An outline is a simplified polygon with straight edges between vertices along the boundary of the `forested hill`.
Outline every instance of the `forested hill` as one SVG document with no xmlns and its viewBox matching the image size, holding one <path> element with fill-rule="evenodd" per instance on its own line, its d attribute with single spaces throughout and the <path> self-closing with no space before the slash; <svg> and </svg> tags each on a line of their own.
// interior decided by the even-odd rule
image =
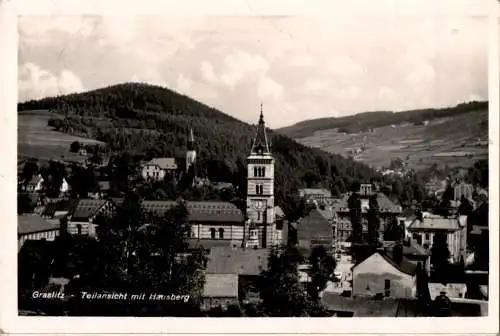
<svg viewBox="0 0 500 336">
<path fill-rule="evenodd" d="M 213 180 L 232 180 L 240 185 L 244 177 L 245 159 L 248 154 L 255 131 L 254 127 L 188 97 L 164 88 L 143 84 L 127 83 L 82 93 L 49 98 L 21 103 L 17 106 L 19 111 L 43 109 L 53 111 L 55 117 L 48 122 L 57 130 L 75 135 L 90 137 L 107 143 L 112 150 L 121 152 L 125 151 L 149 157 L 158 156 L 174 156 L 180 159 L 184 158 L 189 127 L 193 129 L 197 146 L 199 167 Z M 319 183 L 342 192 L 346 191 L 353 182 L 370 180 L 376 174 L 368 166 L 340 156 L 329 154 L 320 150 L 306 147 L 283 135 L 270 131 L 270 139 L 273 152 L 276 158 L 277 197 L 283 202 L 294 189 L 301 186 L 313 186 Z M 256 122 L 259 116 L 256 109 Z"/>
<path fill-rule="evenodd" d="M 333 129 L 337 129 L 341 132 L 352 133 L 365 132 L 373 128 L 400 124 L 405 122 L 418 124 L 427 120 L 430 121 L 434 119 L 455 116 L 475 111 L 488 110 L 488 102 L 470 102 L 457 105 L 458 106 L 436 109 L 424 109 L 396 112 L 378 111 L 361 113 L 349 116 L 336 118 L 322 118 L 303 121 L 277 130 L 280 133 L 296 139 L 304 138 L 312 135 L 318 131 Z"/>
</svg>

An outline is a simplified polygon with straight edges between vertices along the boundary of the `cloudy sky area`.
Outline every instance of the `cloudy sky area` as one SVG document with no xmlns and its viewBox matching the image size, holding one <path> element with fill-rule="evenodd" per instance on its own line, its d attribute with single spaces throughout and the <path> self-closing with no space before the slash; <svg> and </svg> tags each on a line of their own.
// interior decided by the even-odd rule
<svg viewBox="0 0 500 336">
<path fill-rule="evenodd" d="M 400 110 L 453 105 L 463 101 L 487 99 L 487 57 L 488 53 L 487 18 L 463 10 L 449 11 L 407 11 L 400 13 L 380 8 L 376 14 L 345 6 L 331 15 L 313 16 L 177 16 L 97 16 L 39 15 L 21 16 L 19 20 L 19 101 L 59 94 L 84 91 L 122 82 L 138 81 L 164 86 L 197 99 L 247 122 L 256 122 L 259 105 L 263 102 L 269 127 L 281 127 L 306 119 L 331 116 L 340 116 L 375 110 Z"/>
</svg>

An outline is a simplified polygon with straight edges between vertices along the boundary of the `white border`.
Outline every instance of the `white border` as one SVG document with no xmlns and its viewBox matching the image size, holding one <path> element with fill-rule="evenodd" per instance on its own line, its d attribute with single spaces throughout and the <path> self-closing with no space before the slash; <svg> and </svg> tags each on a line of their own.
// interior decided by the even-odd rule
<svg viewBox="0 0 500 336">
<path fill-rule="evenodd" d="M 396 318 L 312 319 L 294 318 L 280 319 L 276 318 L 254 319 L 240 318 L 236 319 L 194 318 L 150 318 L 18 317 L 16 293 L 17 258 L 15 199 L 17 125 L 16 111 L 17 97 L 17 14 L 117 14 L 156 14 L 168 11 L 177 15 L 267 15 L 271 14 L 292 15 L 326 15 L 337 8 L 343 4 L 339 1 L 305 0 L 249 0 L 245 1 L 225 0 L 146 0 L 138 1 L 112 0 L 108 1 L 98 0 L 14 0 L 14 2 L 0 1 L 0 104 L 1 108 L 0 133 L 2 148 L 0 171 L 0 211 L 1 215 L 0 254 L 0 332 L 13 333 L 160 333 L 286 333 L 445 333 L 462 334 L 498 332 L 498 288 L 494 284 L 498 284 L 498 200 L 499 88 L 499 35 L 498 6 L 496 2 L 486 0 L 462 1 L 458 0 L 433 2 L 425 0 L 379 0 L 375 1 L 353 0 L 360 6 L 370 6 L 375 12 L 378 7 L 391 8 L 392 14 L 405 13 L 405 5 L 418 2 L 422 8 L 422 13 L 438 14 L 461 10 L 472 3 L 470 15 L 490 14 L 489 97 L 490 104 L 489 125 L 490 149 L 489 153 L 490 171 L 490 241 L 491 251 L 489 316 L 481 318 Z M 370 11 L 364 11 L 365 15 L 372 15 Z"/>
</svg>

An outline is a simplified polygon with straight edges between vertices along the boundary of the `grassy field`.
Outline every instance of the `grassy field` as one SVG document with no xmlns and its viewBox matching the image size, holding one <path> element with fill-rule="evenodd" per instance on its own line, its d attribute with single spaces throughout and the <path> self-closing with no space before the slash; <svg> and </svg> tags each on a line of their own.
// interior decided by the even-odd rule
<svg viewBox="0 0 500 336">
<path fill-rule="evenodd" d="M 77 154 L 69 152 L 70 144 L 74 141 L 78 141 L 82 143 L 91 144 L 102 143 L 95 140 L 70 135 L 52 130 L 47 124 L 49 119 L 55 115 L 48 111 L 23 111 L 18 113 L 18 159 L 36 158 L 41 161 L 58 160 L 65 160 L 70 161 L 75 160 L 79 160 L 80 156 Z"/>
<path fill-rule="evenodd" d="M 418 169 L 427 167 L 435 163 L 439 166 L 460 167 L 468 167 L 473 164 L 475 160 L 488 157 L 488 129 L 484 121 L 488 119 L 488 111 L 484 110 L 459 115 L 455 117 L 449 117 L 431 120 L 427 125 L 417 125 L 406 123 L 375 128 L 370 132 L 348 134 L 339 132 L 335 129 L 318 131 L 314 135 L 296 140 L 311 147 L 318 147 L 333 153 L 337 153 L 347 156 L 352 155 L 358 160 L 375 167 L 388 166 L 392 158 L 398 157 L 407 161 L 409 168 Z M 360 151 L 354 155 L 352 151 Z"/>
</svg>

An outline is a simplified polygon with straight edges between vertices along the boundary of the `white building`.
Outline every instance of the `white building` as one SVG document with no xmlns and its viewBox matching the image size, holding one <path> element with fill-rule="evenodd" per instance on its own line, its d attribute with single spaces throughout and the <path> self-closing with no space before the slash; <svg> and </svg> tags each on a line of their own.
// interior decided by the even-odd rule
<svg viewBox="0 0 500 336">
<path fill-rule="evenodd" d="M 178 166 L 177 166 L 175 158 L 155 158 L 150 161 L 144 164 L 142 168 L 142 177 L 146 180 L 154 180 L 159 181 L 163 180 L 168 172 L 173 172 L 177 170 Z"/>
</svg>

